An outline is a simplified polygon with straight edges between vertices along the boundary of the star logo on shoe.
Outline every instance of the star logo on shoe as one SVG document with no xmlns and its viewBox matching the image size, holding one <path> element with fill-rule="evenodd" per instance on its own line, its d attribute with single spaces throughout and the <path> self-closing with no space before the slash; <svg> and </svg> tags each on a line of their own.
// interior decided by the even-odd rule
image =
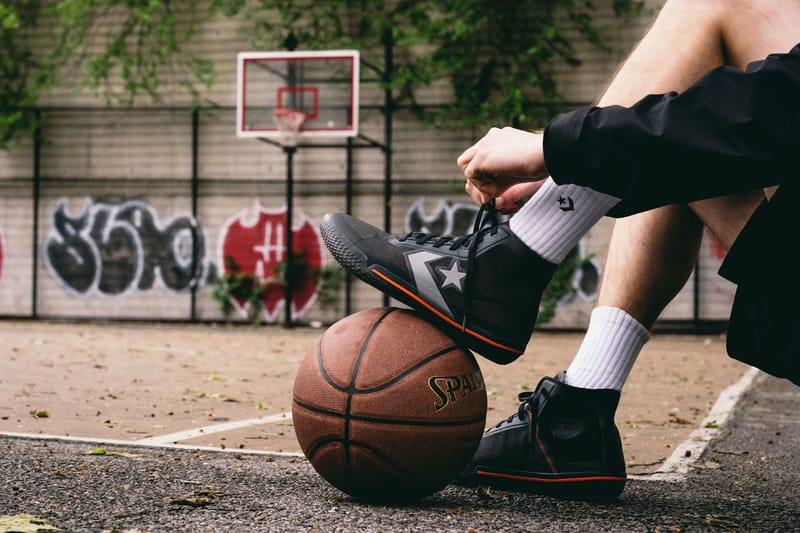
<svg viewBox="0 0 800 533">
<path fill-rule="evenodd" d="M 410 268 L 417 291 L 425 300 L 439 310 L 448 314 L 452 315 L 450 310 L 434 277 L 432 269 L 428 265 L 434 261 L 441 260 L 444 256 L 428 251 L 417 251 L 407 255 L 406 259 Z M 458 273 L 453 271 L 454 267 L 457 271 L 457 265 L 453 265 L 448 269 L 441 268 L 438 270 L 445 272 L 445 284 L 450 280 L 453 284 Z"/>
<path fill-rule="evenodd" d="M 563 211 L 574 211 L 574 203 L 572 197 L 565 197 L 561 196 L 558 200 L 559 205 L 559 209 Z"/>
<path fill-rule="evenodd" d="M 450 286 L 455 287 L 460 293 L 462 290 L 462 281 L 466 274 L 467 273 L 461 271 L 458 267 L 458 261 L 454 260 L 450 268 L 439 267 L 436 270 L 445 277 L 440 287 L 444 289 Z"/>
</svg>

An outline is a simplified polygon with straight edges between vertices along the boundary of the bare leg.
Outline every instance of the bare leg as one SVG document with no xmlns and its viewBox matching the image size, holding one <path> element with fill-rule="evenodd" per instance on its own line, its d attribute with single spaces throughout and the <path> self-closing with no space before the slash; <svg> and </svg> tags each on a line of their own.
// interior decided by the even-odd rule
<svg viewBox="0 0 800 533">
<path fill-rule="evenodd" d="M 664 308 L 684 286 L 695 265 L 702 235 L 702 222 L 685 206 L 669 206 L 654 211 L 617 220 L 610 241 L 597 305 L 622 308 L 649 330 Z"/>
<path fill-rule="evenodd" d="M 768 0 L 732 2 L 712 0 L 670 0 L 664 6 L 656 20 L 615 76 L 600 100 L 598 105 L 629 105 L 646 94 L 682 90 L 707 71 L 724 63 L 740 68 L 771 53 L 788 51 L 800 38 L 796 22 L 800 21 L 800 2 L 772 2 Z M 693 203 L 690 207 L 668 206 L 616 221 L 597 305 L 622 308 L 648 329 L 688 279 L 696 260 L 704 223 L 727 250 L 750 215 L 764 197 L 760 192 Z"/>
<path fill-rule="evenodd" d="M 566 383 L 583 388 L 610 388 L 621 390 L 654 322 L 686 282 L 696 263 L 704 225 L 708 226 L 724 247 L 728 249 L 754 210 L 764 198 L 763 190 L 752 193 L 712 199 L 681 206 L 667 206 L 616 221 L 609 247 L 597 305 L 593 311 L 585 337 L 566 373 Z M 786 52 L 793 46 L 796 32 L 785 20 L 800 21 L 800 0 L 778 9 L 770 0 L 668 0 L 651 27 L 619 70 L 597 104 L 601 105 L 630 105 L 647 94 L 682 91 L 708 70 L 725 64 L 739 68 L 772 52 Z"/>
</svg>

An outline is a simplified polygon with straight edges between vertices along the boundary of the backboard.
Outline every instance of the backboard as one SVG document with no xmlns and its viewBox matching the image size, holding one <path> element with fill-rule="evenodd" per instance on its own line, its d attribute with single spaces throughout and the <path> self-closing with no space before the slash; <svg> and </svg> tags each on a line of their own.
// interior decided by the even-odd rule
<svg viewBox="0 0 800 533">
<path fill-rule="evenodd" d="M 269 138 L 280 138 L 287 135 L 278 120 L 286 109 L 302 111 L 305 115 L 302 127 L 296 135 L 300 137 L 333 137 L 356 136 L 358 132 L 360 56 L 357 50 L 331 50 L 327 51 L 263 52 L 242 52 L 238 54 L 237 69 L 237 101 L 236 132 L 238 137 Z"/>
</svg>

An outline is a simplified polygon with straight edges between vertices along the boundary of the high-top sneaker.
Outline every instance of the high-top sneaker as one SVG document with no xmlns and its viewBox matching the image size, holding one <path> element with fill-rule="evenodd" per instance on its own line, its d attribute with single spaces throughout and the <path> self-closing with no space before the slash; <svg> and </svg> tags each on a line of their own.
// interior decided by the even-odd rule
<svg viewBox="0 0 800 533">
<path fill-rule="evenodd" d="M 621 442 L 614 418 L 620 395 L 618 391 L 609 389 L 597 390 L 576 388 L 563 383 L 563 372 L 557 378 L 543 378 L 534 392 L 520 393 L 521 404 L 517 413 L 486 431 L 477 451 L 459 482 L 469 485 L 483 485 L 529 491 L 561 497 L 595 499 L 613 499 L 623 491 L 626 481 L 626 472 Z"/>
<path fill-rule="evenodd" d="M 340 264 L 357 277 L 421 313 L 424 317 L 442 329 L 461 345 L 497 363 L 510 363 L 523 353 L 530 338 L 536 321 L 541 297 L 556 267 L 531 250 L 511 232 L 508 222 L 499 223 L 493 206 L 480 208 L 473 234 L 459 237 L 439 236 L 418 232 L 401 235 L 391 234 L 358 219 L 344 214 L 326 214 L 321 223 L 321 232 L 327 248 Z"/>
</svg>

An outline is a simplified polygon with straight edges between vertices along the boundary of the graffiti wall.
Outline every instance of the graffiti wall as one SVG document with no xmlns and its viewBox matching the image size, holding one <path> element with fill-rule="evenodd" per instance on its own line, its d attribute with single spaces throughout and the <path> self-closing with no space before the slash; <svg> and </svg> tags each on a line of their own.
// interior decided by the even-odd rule
<svg viewBox="0 0 800 533">
<path fill-rule="evenodd" d="M 196 183 L 179 177 L 192 157 L 172 158 L 172 148 L 154 150 L 153 125 L 160 121 L 137 116 L 120 129 L 105 111 L 88 122 L 103 138 L 90 135 L 74 112 L 65 112 L 50 123 L 50 136 L 42 148 L 42 172 L 37 192 L 29 175 L 32 152 L 26 147 L 0 156 L 0 316 L 109 319 L 239 321 L 280 322 L 285 319 L 287 236 L 285 171 L 286 160 L 280 148 L 236 140 L 227 126 L 234 118 L 223 110 L 200 124 Z M 349 312 L 384 305 L 384 295 L 358 280 L 343 280 L 323 291 L 319 274 L 333 263 L 321 242 L 317 225 L 327 211 L 349 211 L 377 226 L 383 226 L 385 208 L 390 210 L 389 224 L 394 232 L 422 231 L 437 234 L 462 235 L 471 232 L 478 209 L 467 199 L 454 161 L 469 140 L 466 132 L 441 133 L 405 118 L 394 139 L 392 189 L 388 204 L 383 181 L 384 160 L 380 150 L 356 150 L 349 159 L 343 149 L 298 150 L 294 159 L 295 184 L 294 213 L 291 225 L 293 266 L 290 317 L 300 323 L 331 323 Z M 558 328 L 584 327 L 597 296 L 613 221 L 604 219 L 580 240 L 567 271 L 568 289 L 556 297 L 547 325 Z M 697 273 L 702 318 L 722 320 L 728 316 L 734 288 L 715 274 L 725 254 L 709 239 L 705 240 Z M 667 319 L 686 320 L 693 318 L 695 285 L 692 279 L 663 315 Z M 364 133 L 379 138 L 383 122 L 364 112 Z M 226 292 L 230 315 L 220 299 L 220 280 L 239 285 Z M 166 133 L 171 137 L 187 128 L 174 124 Z M 172 110 L 161 117 L 166 121 L 178 120 Z M 345 175 L 352 175 L 348 199 Z M 172 138 L 168 146 L 181 144 Z"/>
<path fill-rule="evenodd" d="M 197 319 L 225 319 L 223 309 L 211 293 L 222 279 L 246 278 L 262 288 L 257 297 L 259 320 L 269 324 L 284 320 L 286 290 L 284 280 L 287 254 L 285 205 L 272 206 L 247 198 L 217 202 L 210 198 L 198 216 L 157 199 L 102 201 L 93 197 L 56 197 L 41 215 L 44 222 L 37 250 L 40 274 L 37 307 L 42 316 L 163 319 L 168 318 L 187 319 L 193 311 Z M 330 203 L 318 198 L 309 202 L 300 197 L 295 208 L 292 229 L 293 259 L 302 266 L 292 288 L 291 320 L 331 322 L 343 315 L 344 285 L 332 310 L 318 306 L 320 268 L 332 261 L 324 247 L 317 225 Z M 613 222 L 605 219 L 583 238 L 573 253 L 576 259 L 567 273 L 571 287 L 554 302 L 556 312 L 546 323 L 553 327 L 576 327 L 587 321 L 599 289 L 606 246 Z M 394 202 L 404 208 L 395 210 L 397 231 L 460 235 L 472 232 L 478 207 L 453 197 L 406 195 Z M 15 279 L 25 279 L 31 261 L 15 262 L 12 256 L 23 249 L 7 244 L 19 236 L 7 236 L 6 228 L 0 226 L 0 294 L 3 314 L 24 314 L 25 310 L 9 306 L 8 295 L 14 294 Z M 724 318 L 733 296 L 733 287 L 714 274 L 725 254 L 711 238 L 705 240 L 699 273 L 705 277 L 705 290 L 714 294 L 718 309 L 709 310 Z M 349 291 L 353 310 L 382 305 L 382 294 L 357 280 Z M 253 302 L 247 294 L 230 292 L 231 320 L 253 320 Z M 688 290 L 674 301 L 664 316 L 682 319 L 694 298 Z M 365 202 L 359 217 L 378 219 L 371 202 Z"/>
<path fill-rule="evenodd" d="M 243 273 L 253 275 L 259 284 L 265 287 L 258 298 L 263 320 L 272 323 L 279 321 L 285 309 L 285 268 L 287 263 L 286 220 L 286 208 L 268 208 L 257 203 L 252 209 L 240 211 L 225 223 L 222 229 L 217 260 L 225 274 Z M 293 320 L 302 317 L 316 303 L 318 292 L 317 273 L 322 266 L 326 253 L 318 228 L 318 223 L 310 219 L 301 212 L 294 217 L 292 228 L 292 264 L 303 266 L 293 283 L 291 312 Z M 242 297 L 234 297 L 233 301 L 239 314 L 245 317 L 249 315 L 251 303 Z"/>
<path fill-rule="evenodd" d="M 43 292 L 41 303 L 45 314 L 67 311 L 74 315 L 104 313 L 112 317 L 161 316 L 186 318 L 192 292 L 207 305 L 212 286 L 226 275 L 240 274 L 252 276 L 256 283 L 266 287 L 260 299 L 262 320 L 270 324 L 283 318 L 285 285 L 283 279 L 286 256 L 286 209 L 265 207 L 259 203 L 231 214 L 219 227 L 209 228 L 199 218 L 187 213 L 171 212 L 140 199 L 109 203 L 95 200 L 91 197 L 79 199 L 62 197 L 55 200 L 49 213 L 40 251 L 46 278 L 41 281 L 49 288 Z M 296 210 L 292 247 L 296 264 L 307 266 L 306 275 L 299 276 L 292 291 L 293 318 L 300 318 L 315 304 L 317 293 L 317 273 L 322 265 L 325 253 L 316 222 Z M 239 313 L 231 319 L 247 319 L 250 302 L 234 295 L 230 298 Z M 208 234 L 218 235 L 217 243 L 210 242 Z M 213 304 L 207 315 L 214 316 Z M 229 210 L 235 208 L 234 203 L 228 203 Z"/>
<path fill-rule="evenodd" d="M 29 316 L 31 308 L 34 279 L 33 272 L 34 242 L 32 229 L 33 225 L 33 215 L 30 185 L 3 179 L 2 168 L 0 166 L 0 316 Z"/>
<path fill-rule="evenodd" d="M 131 291 L 147 292 L 157 287 L 174 292 L 180 292 L 206 280 L 212 272 L 206 254 L 206 241 L 196 221 L 191 215 L 178 215 L 162 223 L 157 212 L 146 202 L 135 200 L 112 204 L 96 202 L 89 198 L 79 212 L 73 214 L 67 210 L 68 199 L 58 199 L 52 214 L 42 250 L 43 261 L 49 273 L 64 290 L 76 296 L 100 295 L 110 297 L 120 297 Z"/>
</svg>

